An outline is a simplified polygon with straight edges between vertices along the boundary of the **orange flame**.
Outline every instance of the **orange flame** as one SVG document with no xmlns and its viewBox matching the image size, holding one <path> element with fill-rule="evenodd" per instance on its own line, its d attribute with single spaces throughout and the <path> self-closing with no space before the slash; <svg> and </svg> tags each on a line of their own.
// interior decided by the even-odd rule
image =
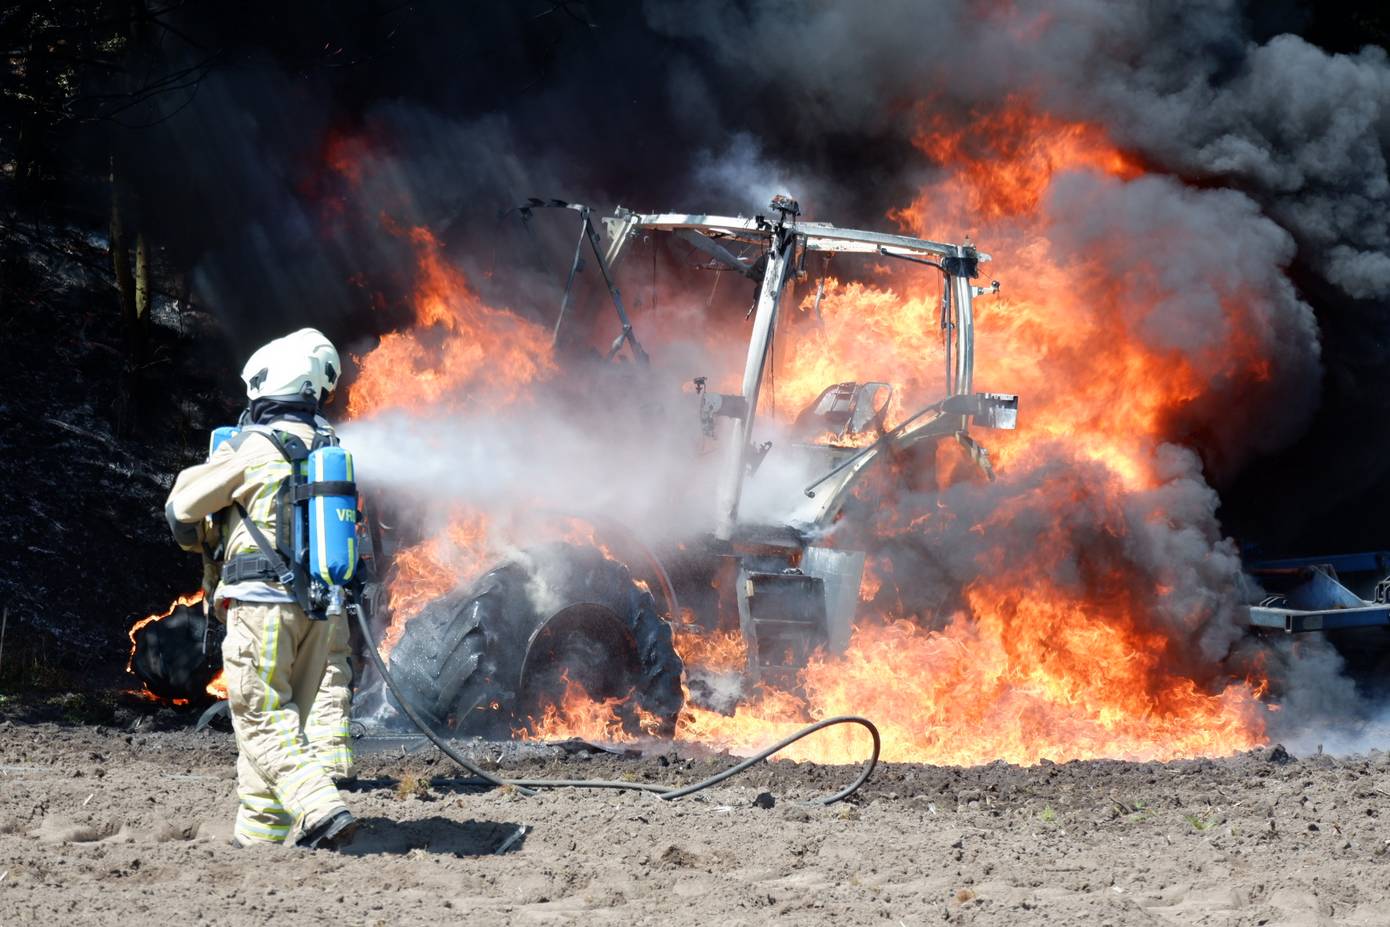
<svg viewBox="0 0 1390 927">
<path fill-rule="evenodd" d="M 548 377 L 556 371 L 549 335 L 542 327 L 511 312 L 486 305 L 473 290 L 463 273 L 445 261 L 438 241 L 427 228 L 415 227 L 406 232 L 417 254 L 417 279 L 412 298 L 417 322 L 410 330 L 388 333 L 372 351 L 357 359 L 359 374 L 348 395 L 348 416 L 359 419 L 389 409 L 410 409 L 428 405 L 442 407 L 485 400 L 492 404 L 520 399 L 522 386 Z"/>
<path fill-rule="evenodd" d="M 228 697 L 228 691 L 225 670 L 220 668 L 218 672 L 205 688 L 206 693 L 219 700 L 226 700 Z"/>
<path fill-rule="evenodd" d="M 403 230 L 389 219 L 382 219 L 389 232 L 407 235 L 416 252 L 415 283 L 411 298 L 415 313 L 414 327 L 384 335 L 376 347 L 357 361 L 359 373 L 348 394 L 348 417 L 365 419 L 387 410 L 446 410 L 480 402 L 496 410 L 526 398 L 525 386 L 547 379 L 557 371 L 548 334 L 542 327 L 510 311 L 489 306 L 478 297 L 464 274 L 445 259 L 437 238 L 424 226 Z M 390 653 L 408 621 L 429 602 L 479 574 L 496 549 L 489 521 L 481 512 L 457 512 L 447 530 L 397 553 L 388 585 L 392 619 L 379 647 L 383 657 Z"/>
<path fill-rule="evenodd" d="M 730 717 L 691 707 L 682 716 L 677 737 L 737 753 L 751 753 L 812 719 L 840 714 L 864 714 L 881 729 L 885 761 L 972 764 L 995 758 L 1020 763 L 1088 757 L 1114 757 L 1141 760 L 1220 754 L 1251 748 L 1262 742 L 1260 710 L 1246 686 L 1237 685 L 1214 697 L 1198 690 L 1191 680 L 1158 672 L 1164 642 L 1131 634 L 1069 604 L 1063 614 L 1045 597 L 1028 594 L 1011 603 L 984 602 L 972 596 L 975 620 L 959 614 L 942 632 L 926 631 L 906 620 L 858 630 L 843 659 L 817 658 L 802 675 L 805 698 L 769 690 Z M 868 742 L 861 732 L 848 730 L 800 741 L 785 754 L 787 758 L 835 763 L 863 756 Z M 1036 621 L 1061 638 L 1056 648 L 1041 646 L 1033 629 L 1016 627 L 1018 616 L 1036 607 Z"/>
<path fill-rule="evenodd" d="M 689 621 L 672 623 L 675 647 L 687 667 L 695 667 L 716 673 L 745 671 L 748 661 L 747 646 L 740 633 L 733 631 L 701 632 Z"/>
<path fill-rule="evenodd" d="M 563 672 L 564 692 L 544 707 L 540 717 L 527 719 L 528 726 L 514 731 L 514 736 L 521 739 L 556 740 L 576 738 L 597 743 L 634 742 L 639 736 L 653 737 L 660 726 L 660 721 L 632 704 L 629 697 L 594 700 L 582 686 Z M 643 734 L 633 736 L 625 729 L 622 713 L 632 711 Z"/>
<path fill-rule="evenodd" d="M 862 713 L 879 723 L 886 760 L 949 763 L 1111 757 L 1144 760 L 1231 753 L 1263 742 L 1263 682 L 1236 680 L 1209 691 L 1182 672 L 1175 646 L 1151 616 L 1170 578 L 1101 574 L 1068 589 L 1047 581 L 1049 552 L 1077 556 L 1063 530 L 1045 529 L 1024 562 L 1007 563 L 1002 544 L 964 591 L 962 607 L 948 614 L 862 614 L 846 655 L 815 657 L 800 676 L 800 695 L 762 688 L 731 717 L 688 705 L 678 723 L 678 739 L 749 753 L 808 721 L 840 713 Z M 1258 344 L 1238 334 L 1197 355 L 1153 348 L 1117 321 L 1135 298 L 1118 272 L 1099 263 L 1052 253 L 1042 205 L 1057 173 L 1084 170 L 1122 184 L 1143 173 L 1135 160 L 1110 145 L 1101 129 L 1040 116 L 1016 102 L 1000 114 L 976 121 L 967 133 L 926 118 L 917 146 L 949 175 L 892 216 L 914 234 L 950 240 L 969 230 L 991 243 L 1012 286 L 976 304 L 978 388 L 1015 390 L 1026 398 L 1019 431 L 986 433 L 1002 483 L 1022 487 L 972 532 L 1008 537 L 1019 514 L 1044 515 L 1058 525 L 1082 498 L 1104 499 L 1097 530 L 1115 536 L 1125 525 L 1114 513 L 1120 501 L 1164 485 L 1157 457 L 1173 416 L 1220 376 L 1257 389 L 1271 374 Z M 779 340 L 773 389 L 779 414 L 791 417 L 830 383 L 849 379 L 889 381 L 897 396 L 889 421 L 942 395 L 943 364 L 939 281 L 918 270 L 894 270 L 880 283 L 842 283 L 832 277 L 803 301 Z M 833 731 L 797 744 L 785 755 L 828 762 L 850 762 L 868 747 L 861 731 Z M 881 522 L 888 534 L 943 530 L 953 516 L 936 510 L 916 517 L 884 510 Z M 860 599 L 876 603 L 886 582 L 912 582 L 870 555 Z M 1249 316 L 1244 294 L 1233 291 L 1223 305 L 1237 333 Z M 1085 484 L 1049 476 L 1056 466 L 1090 466 Z M 693 667 L 708 658 L 679 627 L 677 636 Z M 567 693 L 562 715 L 582 715 Z"/>
<path fill-rule="evenodd" d="M 489 520 L 483 514 L 457 512 L 444 532 L 396 553 L 388 583 L 391 623 L 385 631 L 378 648 L 384 659 L 393 649 L 409 620 L 429 603 L 480 574 L 496 551 L 489 536 Z"/>
<path fill-rule="evenodd" d="M 678 722 L 677 738 L 746 754 L 811 720 L 839 713 L 863 713 L 880 725 L 887 760 L 945 763 L 1110 757 L 1145 760 L 1228 753 L 1257 745 L 1265 734 L 1260 679 L 1220 681 L 1209 665 L 1200 684 L 1178 632 L 1162 633 L 1165 592 L 1187 580 L 1088 555 L 1067 532 L 1068 517 L 1088 504 L 1097 540 L 1121 542 L 1134 514 L 1159 522 L 1169 515 L 1146 497 L 1166 484 L 1161 449 L 1184 440 L 1171 423 L 1217 381 L 1254 391 L 1271 379 L 1271 361 L 1249 331 L 1251 296 L 1232 287 L 1221 294 L 1230 335 L 1195 351 L 1155 347 L 1124 323 L 1157 289 L 1130 286 L 1145 267 L 1110 267 L 1099 257 L 1060 252 L 1049 238 L 1048 198 L 1059 175 L 1081 171 L 1110 186 L 1139 182 L 1144 169 L 1096 126 L 1054 119 L 1017 100 L 962 130 L 922 111 L 916 145 L 942 176 L 890 217 L 911 234 L 951 241 L 969 232 L 990 245 L 1007 288 L 976 303 L 977 388 L 1009 390 L 1025 397 L 1019 431 L 986 433 L 1001 488 L 995 509 L 975 525 L 957 526 L 948 507 L 908 512 L 886 498 L 875 514 L 882 540 L 952 530 L 999 542 L 980 556 L 974 579 L 946 606 L 903 606 L 916 576 L 873 549 L 859 593 L 864 604 L 847 654 L 812 658 L 793 692 L 760 687 L 731 717 L 688 705 Z M 940 280 L 925 269 L 892 266 L 869 282 L 824 278 L 785 317 L 766 394 L 779 417 L 790 419 L 828 384 L 849 380 L 889 382 L 895 390 L 888 425 L 942 395 L 944 364 Z M 459 276 L 440 263 L 434 239 L 416 229 L 422 272 L 418 323 L 444 339 L 433 343 L 418 329 L 388 337 L 368 357 L 349 406 L 354 414 L 437 401 L 480 389 L 478 342 L 505 357 L 513 391 L 551 375 L 554 362 L 540 328 L 480 304 Z M 572 683 L 524 736 L 625 740 L 618 699 L 595 703 Z M 745 660 L 738 635 L 711 637 L 677 623 L 677 645 L 690 667 L 726 671 Z M 863 732 L 835 730 L 798 744 L 786 755 L 826 762 L 852 762 L 866 751 Z M 457 581 L 458 576 L 428 547 L 401 569 L 433 578 L 415 591 Z M 945 442 L 937 448 L 936 488 L 947 489 L 960 465 L 959 449 Z M 1036 535 L 1025 549 L 1007 543 L 1025 522 Z M 1062 557 L 1075 558 L 1076 581 L 1059 582 Z M 1199 628 L 1203 614 L 1183 617 L 1187 630 Z"/>
<path fill-rule="evenodd" d="M 1143 175 L 1143 167 L 1130 155 L 1114 147 L 1101 127 L 1080 122 L 1064 122 L 1032 110 L 1026 101 L 1014 97 L 1001 111 L 975 116 L 966 127 L 951 126 L 942 115 L 928 111 L 919 111 L 920 127 L 915 137 L 916 146 L 934 162 L 952 170 L 951 184 L 942 184 L 930 192 L 937 198 L 949 187 L 961 196 L 956 205 L 966 215 L 992 222 L 1021 216 L 1027 219 L 1037 211 L 1056 173 L 1086 168 L 1128 180 Z M 922 213 L 909 210 L 902 217 L 908 226 L 921 226 Z"/>
</svg>

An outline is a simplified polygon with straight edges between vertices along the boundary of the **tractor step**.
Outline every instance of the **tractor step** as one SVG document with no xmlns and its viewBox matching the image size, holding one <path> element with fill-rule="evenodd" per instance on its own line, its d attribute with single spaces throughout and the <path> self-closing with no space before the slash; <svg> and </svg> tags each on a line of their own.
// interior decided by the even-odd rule
<svg viewBox="0 0 1390 927">
<path fill-rule="evenodd" d="M 741 632 L 747 644 L 749 674 L 755 679 L 786 688 L 795 688 L 799 671 L 805 667 L 812 653 L 828 648 L 829 638 L 827 624 L 824 579 L 797 571 L 777 572 L 744 572 L 740 576 L 738 600 Z"/>
</svg>

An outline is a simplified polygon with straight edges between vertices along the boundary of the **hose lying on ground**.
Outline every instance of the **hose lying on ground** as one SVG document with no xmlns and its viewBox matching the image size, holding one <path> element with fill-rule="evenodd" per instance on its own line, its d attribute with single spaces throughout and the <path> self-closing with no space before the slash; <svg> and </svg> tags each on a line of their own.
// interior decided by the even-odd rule
<svg viewBox="0 0 1390 927">
<path fill-rule="evenodd" d="M 713 786 L 741 773 L 799 740 L 825 728 L 840 724 L 856 724 L 865 728 L 872 737 L 872 751 L 859 776 L 846 787 L 830 795 L 816 799 L 819 803 L 829 805 L 849 797 L 869 779 L 877 764 L 881 745 L 880 735 L 874 724 L 865 718 L 851 715 L 831 717 L 811 724 L 720 773 L 690 785 L 678 787 L 649 783 L 606 780 L 556 779 L 506 779 L 489 774 L 456 751 L 422 718 L 398 689 L 378 651 L 364 613 L 360 607 L 351 606 L 350 610 L 355 616 L 368 652 L 387 687 L 411 722 L 446 756 L 475 776 L 478 784 L 511 787 L 526 795 L 533 795 L 541 788 L 591 788 L 636 790 L 650 792 L 665 800 L 677 799 Z"/>
</svg>

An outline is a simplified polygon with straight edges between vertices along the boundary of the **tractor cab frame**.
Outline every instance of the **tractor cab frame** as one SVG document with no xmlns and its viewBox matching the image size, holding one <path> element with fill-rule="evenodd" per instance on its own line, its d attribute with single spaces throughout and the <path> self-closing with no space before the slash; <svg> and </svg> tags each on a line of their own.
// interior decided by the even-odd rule
<svg viewBox="0 0 1390 927">
<path fill-rule="evenodd" d="M 590 243 L 623 325 L 611 354 L 630 344 L 635 361 L 645 363 L 612 273 L 632 239 L 651 231 L 679 235 L 722 265 L 759 281 L 740 389 L 733 394 L 709 393 L 702 379 L 696 382 L 706 434 L 713 434 L 716 420 L 729 419 L 715 501 L 714 536 L 734 583 L 737 613 L 749 655 L 749 674 L 759 680 L 788 682 L 817 649 L 842 650 L 848 643 L 865 561 L 865 552 L 842 550 L 823 542 L 860 477 L 877 461 L 927 440 L 953 438 L 990 479 L 994 478 L 987 451 L 971 436 L 970 426 L 1013 429 L 1017 421 L 1018 396 L 974 391 L 975 328 L 974 299 L 999 292 L 999 282 L 976 286 L 980 265 L 990 259 L 969 241 L 956 244 L 801 220 L 797 201 L 780 195 L 771 201 L 769 216 L 740 217 L 679 213 L 641 213 L 619 208 L 604 222 L 610 243 L 601 251 L 586 207 L 577 207 L 585 218 L 575 264 L 586 240 Z M 741 517 L 745 486 L 772 445 L 757 441 L 760 401 L 788 282 L 803 274 L 808 254 L 890 257 L 937 269 L 943 280 L 941 324 L 946 351 L 945 395 L 888 429 L 883 420 L 892 386 L 882 382 L 833 384 L 803 415 L 843 437 L 849 432 L 878 435 L 866 445 L 799 444 L 796 449 L 819 459 L 792 523 L 768 526 Z M 561 310 L 569 304 L 575 272 L 572 268 Z M 741 258 L 730 246 L 756 256 Z"/>
</svg>

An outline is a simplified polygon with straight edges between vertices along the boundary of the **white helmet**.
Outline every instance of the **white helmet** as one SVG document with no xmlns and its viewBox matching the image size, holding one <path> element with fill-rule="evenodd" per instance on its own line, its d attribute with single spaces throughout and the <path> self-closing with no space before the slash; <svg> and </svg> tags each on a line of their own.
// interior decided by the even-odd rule
<svg viewBox="0 0 1390 927">
<path fill-rule="evenodd" d="M 254 352 L 244 366 L 241 376 L 246 385 L 248 400 L 267 398 L 287 401 L 314 402 L 324 400 L 335 388 L 342 372 L 339 355 L 331 342 L 317 329 L 305 328 L 265 344 Z"/>
</svg>

